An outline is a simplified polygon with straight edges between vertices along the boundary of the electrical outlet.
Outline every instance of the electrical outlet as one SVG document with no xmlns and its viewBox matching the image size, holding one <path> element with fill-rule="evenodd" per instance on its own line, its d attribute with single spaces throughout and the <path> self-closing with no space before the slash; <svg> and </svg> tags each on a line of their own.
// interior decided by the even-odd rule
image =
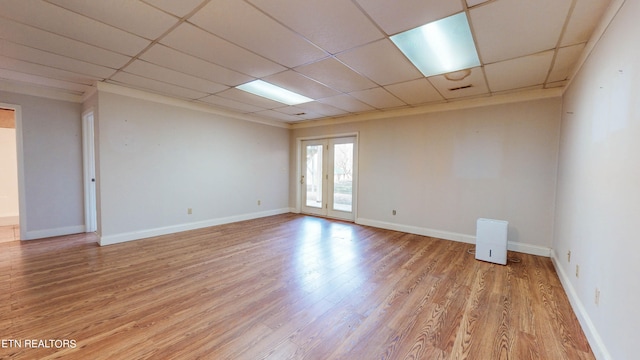
<svg viewBox="0 0 640 360">
<path fill-rule="evenodd" d="M 192 213 L 192 208 L 188 208 L 187 210 L 187 214 L 191 215 Z"/>
<path fill-rule="evenodd" d="M 600 293 L 600 291 L 597 287 L 595 290 L 595 297 L 594 301 L 597 306 L 599 305 Z"/>
<path fill-rule="evenodd" d="M 394 215 L 395 216 L 397 212 L 395 211 L 397 210 L 392 210 L 392 215 Z"/>
<path fill-rule="evenodd" d="M 261 200 L 257 200 L 257 205 L 260 206 L 261 204 Z"/>
<path fill-rule="evenodd" d="M 569 250 L 567 254 L 567 260 L 569 264 L 571 261 L 571 250 Z"/>
<path fill-rule="evenodd" d="M 578 279 L 579 276 L 579 266 L 580 265 L 576 264 L 576 269 L 575 274 Z"/>
</svg>

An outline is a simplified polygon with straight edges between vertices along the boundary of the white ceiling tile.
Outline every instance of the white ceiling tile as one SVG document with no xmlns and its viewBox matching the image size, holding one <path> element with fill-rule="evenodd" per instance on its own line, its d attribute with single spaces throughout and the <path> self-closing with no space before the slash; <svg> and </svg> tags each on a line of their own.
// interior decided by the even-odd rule
<svg viewBox="0 0 640 360">
<path fill-rule="evenodd" d="M 419 70 L 409 62 L 409 61 L 391 41 L 387 39 L 378 41 L 338 55 L 337 58 L 353 69 L 357 72 L 362 74 L 380 85 L 386 85 L 416 79 L 423 77 Z"/>
<path fill-rule="evenodd" d="M 274 111 L 294 116 L 299 120 L 318 119 L 316 118 L 324 117 L 324 115 L 318 114 L 308 110 L 302 108 L 298 106 L 286 106 L 286 107 L 274 109 Z"/>
<path fill-rule="evenodd" d="M 198 99 L 208 95 L 205 93 L 185 88 L 159 81 L 124 72 L 119 72 L 111 78 L 110 82 L 130 87 L 137 88 L 175 97 L 189 99 Z"/>
<path fill-rule="evenodd" d="M 305 120 L 301 118 L 296 116 L 283 113 L 278 111 L 272 110 L 262 110 L 264 111 L 255 112 L 254 115 L 265 117 L 277 120 L 279 120 L 287 122 L 295 122 L 303 120 Z"/>
<path fill-rule="evenodd" d="M 140 56 L 141 59 L 181 72 L 219 83 L 230 86 L 235 86 L 250 81 L 254 78 L 198 58 L 192 56 L 167 47 L 161 44 L 156 44 Z"/>
<path fill-rule="evenodd" d="M 5 40 L 61 55 L 88 62 L 112 68 L 119 68 L 128 62 L 131 58 L 120 54 L 74 40 L 38 29 L 3 18 L 0 22 L 0 33 Z"/>
<path fill-rule="evenodd" d="M 549 75 L 548 82 L 554 82 L 566 80 L 570 75 L 570 73 L 584 49 L 585 45 L 584 43 L 558 49 L 551 73 Z"/>
<path fill-rule="evenodd" d="M 319 102 L 330 105 L 337 108 L 350 112 L 360 112 L 376 110 L 374 108 L 346 94 L 343 94 L 335 96 L 318 100 Z"/>
<path fill-rule="evenodd" d="M 350 93 L 348 94 L 371 106 L 378 109 L 393 108 L 405 106 L 406 104 L 402 101 L 381 87 L 377 87 L 372 89 L 362 90 Z"/>
<path fill-rule="evenodd" d="M 325 116 L 336 116 L 343 115 L 347 113 L 347 111 L 333 107 L 333 106 L 316 101 L 310 102 L 298 105 L 296 107 L 305 111 L 316 113 Z"/>
<path fill-rule="evenodd" d="M 207 80 L 168 69 L 151 63 L 140 60 L 137 60 L 124 68 L 126 72 L 161 81 L 202 92 L 211 94 L 219 92 L 228 88 L 227 86 Z"/>
<path fill-rule="evenodd" d="M 137 1 L 125 0 L 93 1 L 81 0 L 47 0 L 69 10 L 76 12 L 118 28 L 152 40 L 160 36 L 172 26 L 177 23 L 178 19 L 142 2 Z"/>
<path fill-rule="evenodd" d="M 286 114 L 291 115 L 302 115 L 302 113 L 306 113 L 306 110 L 303 109 L 297 106 L 283 106 L 285 107 L 280 107 L 273 110 Z"/>
<path fill-rule="evenodd" d="M 192 25 L 185 23 L 177 27 L 177 28 L 161 40 L 162 43 L 170 47 L 236 71 L 249 75 L 257 77 L 261 77 L 280 72 L 287 68 L 237 46 L 223 39 L 199 29 Z"/>
<path fill-rule="evenodd" d="M 314 99 L 328 97 L 338 95 L 338 91 L 329 88 L 299 73 L 292 70 L 287 70 L 287 71 L 269 76 L 263 79 L 263 80 L 282 87 L 286 89 Z"/>
<path fill-rule="evenodd" d="M 460 1 L 442 0 L 414 0 L 394 1 L 392 5 L 386 0 L 356 0 L 359 4 L 388 35 L 393 35 L 431 22 L 454 14 L 463 11 L 462 3 Z"/>
<path fill-rule="evenodd" d="M 554 51 L 547 51 L 545 52 L 505 61 L 491 64 L 485 66 L 485 73 L 490 90 L 493 92 L 509 90 L 528 87 L 544 83 L 550 68 L 554 53 Z"/>
<path fill-rule="evenodd" d="M 282 0 L 278 1 L 266 0 L 248 0 L 253 4 L 288 27 L 299 33 L 320 47 L 333 54 L 383 38 L 384 34 L 349 0 Z"/>
<path fill-rule="evenodd" d="M 498 0 L 470 10 L 471 26 L 475 36 L 481 61 L 486 64 L 531 54 L 554 48 L 559 40 L 563 26 L 571 4 L 572 0 L 538 0 L 534 1 L 512 0 Z"/>
<path fill-rule="evenodd" d="M 344 92 L 348 92 L 375 87 L 375 83 L 363 76 L 357 73 L 342 63 L 333 58 L 329 58 L 315 63 L 296 68 L 295 70 L 333 89 Z"/>
<path fill-rule="evenodd" d="M 17 44 L 1 39 L 0 40 L 0 53 L 8 57 L 51 67 L 74 72 L 81 74 L 88 75 L 94 78 L 106 78 L 115 73 L 115 69 L 93 64 L 33 48 Z"/>
<path fill-rule="evenodd" d="M 285 104 L 252 94 L 248 92 L 234 88 L 229 89 L 224 91 L 217 94 L 218 96 L 237 101 L 252 105 L 259 107 L 263 109 L 272 109 L 285 106 Z"/>
<path fill-rule="evenodd" d="M 611 0 L 578 0 L 571 14 L 570 19 L 561 41 L 561 46 L 571 45 L 588 41 L 593 31 L 597 25 L 599 19 L 611 2 Z"/>
<path fill-rule="evenodd" d="M 81 94 L 89 90 L 92 86 L 77 83 L 54 79 L 37 75 L 28 74 L 7 69 L 0 68 L 0 79 L 12 80 L 40 86 L 62 90 L 77 94 Z"/>
<path fill-rule="evenodd" d="M 486 2 L 490 0 L 466 0 L 467 5 L 468 7 L 472 7 Z"/>
<path fill-rule="evenodd" d="M 312 62 L 327 57 L 328 54 L 247 3 L 235 0 L 213 0 L 191 17 L 189 21 L 212 33 L 240 46 L 249 49 L 269 59 L 288 67 L 293 67 Z M 240 14 L 242 21 L 238 21 L 237 17 L 229 16 L 229 14 Z"/>
<path fill-rule="evenodd" d="M 325 115 L 315 113 L 311 112 L 307 112 L 303 114 L 296 117 L 302 118 L 300 119 L 304 120 L 311 120 L 318 119 L 326 117 Z"/>
<path fill-rule="evenodd" d="M 477 67 L 472 69 L 462 70 L 457 72 L 430 77 L 429 80 L 442 96 L 447 99 L 455 99 L 486 94 L 490 93 L 486 83 L 482 68 Z"/>
<path fill-rule="evenodd" d="M 205 97 L 198 100 L 206 103 L 215 105 L 217 107 L 221 107 L 237 111 L 244 113 L 255 112 L 263 110 L 263 108 L 247 104 L 215 95 L 212 95 Z"/>
<path fill-rule="evenodd" d="M 426 78 L 422 78 L 406 82 L 389 85 L 385 87 L 390 92 L 405 102 L 411 105 L 415 105 L 438 101 L 442 101 L 444 99 Z"/>
<path fill-rule="evenodd" d="M 87 75 L 83 75 L 73 72 L 54 68 L 47 66 L 10 58 L 0 55 L 0 67 L 9 70 L 23 72 L 27 74 L 36 75 L 49 78 L 87 85 L 92 85 L 99 78 L 92 77 Z"/>
<path fill-rule="evenodd" d="M 149 45 L 150 41 L 94 20 L 40 0 L 24 0 L 20 1 L 4 1 L 2 7 L 3 16 L 34 27 L 76 40 L 127 55 L 135 55 Z"/>
<path fill-rule="evenodd" d="M 182 0 L 178 1 L 174 0 L 141 0 L 146 3 L 154 6 L 165 11 L 175 15 L 181 18 L 191 12 L 197 7 L 207 0 Z"/>
</svg>

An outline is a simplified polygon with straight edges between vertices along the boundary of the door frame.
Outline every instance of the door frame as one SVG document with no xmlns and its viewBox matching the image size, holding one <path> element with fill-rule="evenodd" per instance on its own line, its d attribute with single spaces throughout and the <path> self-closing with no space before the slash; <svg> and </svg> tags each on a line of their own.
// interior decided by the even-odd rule
<svg viewBox="0 0 640 360">
<path fill-rule="evenodd" d="M 335 134 L 300 137 L 296 138 L 296 167 L 294 183 L 296 184 L 295 189 L 295 213 L 302 213 L 302 195 L 301 197 L 302 186 L 300 182 L 302 174 L 302 163 L 303 149 L 302 145 L 303 141 L 312 140 L 326 140 L 338 138 L 351 137 L 355 138 L 354 144 L 353 195 L 353 208 L 354 222 L 356 222 L 358 215 L 358 194 L 359 172 L 358 168 L 359 164 L 359 132 L 348 132 Z"/>
<path fill-rule="evenodd" d="M 28 240 L 29 238 L 27 231 L 27 211 L 25 189 L 24 153 L 23 148 L 23 137 L 22 114 L 21 106 L 20 105 L 5 103 L 0 103 L 0 108 L 13 109 L 15 118 L 16 142 L 18 185 L 18 195 L 19 207 L 18 211 L 19 217 L 20 240 Z"/>
</svg>

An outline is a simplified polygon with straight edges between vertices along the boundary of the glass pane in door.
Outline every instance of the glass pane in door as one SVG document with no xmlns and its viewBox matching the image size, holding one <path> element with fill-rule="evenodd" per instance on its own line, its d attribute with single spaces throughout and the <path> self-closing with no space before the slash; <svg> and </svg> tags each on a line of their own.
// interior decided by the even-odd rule
<svg viewBox="0 0 640 360">
<path fill-rule="evenodd" d="M 353 143 L 343 143 L 341 144 L 334 144 L 334 159 L 333 163 L 334 167 L 333 206 L 333 210 L 352 212 L 353 174 Z"/>
<path fill-rule="evenodd" d="M 322 208 L 323 192 L 323 145 L 306 145 L 306 174 L 305 178 L 306 194 L 306 206 L 318 208 Z"/>
</svg>

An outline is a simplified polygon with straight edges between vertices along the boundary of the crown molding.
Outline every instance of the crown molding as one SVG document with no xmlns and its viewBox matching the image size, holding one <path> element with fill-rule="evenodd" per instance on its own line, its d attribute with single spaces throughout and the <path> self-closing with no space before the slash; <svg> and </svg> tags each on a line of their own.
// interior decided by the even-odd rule
<svg viewBox="0 0 640 360">
<path fill-rule="evenodd" d="M 35 85 L 18 81 L 14 81 L 5 79 L 0 79 L 0 91 L 4 91 L 14 93 L 39 97 L 70 102 L 79 103 L 83 103 L 83 96 L 77 93 L 71 92 L 56 88 Z"/>
<path fill-rule="evenodd" d="M 102 82 L 97 82 L 96 87 L 98 92 L 106 92 L 134 98 L 183 108 L 203 112 L 222 116 L 250 122 L 259 123 L 265 125 L 289 129 L 291 128 L 289 124 L 277 121 L 222 109 L 209 105 L 158 94 L 110 83 Z"/>
<path fill-rule="evenodd" d="M 291 129 L 297 129 L 340 124 L 374 120 L 395 117 L 400 117 L 430 113 L 458 110 L 497 105 L 561 97 L 563 93 L 562 88 L 551 88 L 547 89 L 538 89 L 494 95 L 483 97 L 478 97 L 441 103 L 430 104 L 418 107 L 375 112 L 343 117 L 317 120 L 291 124 Z"/>
</svg>

